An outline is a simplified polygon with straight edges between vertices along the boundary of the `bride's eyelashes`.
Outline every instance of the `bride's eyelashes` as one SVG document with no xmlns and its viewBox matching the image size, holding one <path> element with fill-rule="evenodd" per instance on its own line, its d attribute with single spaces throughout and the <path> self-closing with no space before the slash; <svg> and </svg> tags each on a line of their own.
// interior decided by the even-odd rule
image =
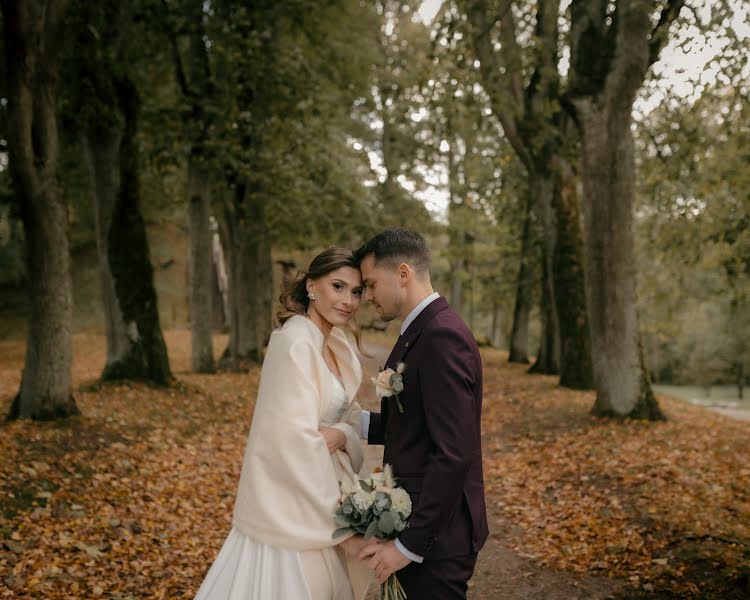
<svg viewBox="0 0 750 600">
<path fill-rule="evenodd" d="M 344 290 L 346 286 L 342 283 L 338 282 L 333 282 L 332 284 L 334 288 L 338 291 L 342 291 Z M 352 290 L 352 293 L 358 296 L 362 296 L 363 292 L 363 290 L 362 286 L 360 286 Z"/>
</svg>

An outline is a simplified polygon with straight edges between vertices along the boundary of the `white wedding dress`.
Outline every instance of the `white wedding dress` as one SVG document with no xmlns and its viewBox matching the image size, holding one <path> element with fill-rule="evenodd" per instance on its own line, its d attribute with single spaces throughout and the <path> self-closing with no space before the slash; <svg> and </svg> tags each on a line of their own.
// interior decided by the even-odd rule
<svg viewBox="0 0 750 600">
<path fill-rule="evenodd" d="M 335 546 L 318 550 L 300 551 L 275 547 L 257 542 L 233 527 L 197 593 L 195 600 L 355 600 L 344 552 Z M 331 374 L 334 381 L 334 394 L 320 425 L 329 426 L 339 422 L 348 405 L 345 389 L 337 377 Z M 338 451 L 331 456 L 339 481 L 346 481 L 354 476 L 349 459 L 345 453 Z M 367 585 L 360 573 L 351 573 L 358 580 L 353 584 L 360 590 Z M 358 591 L 359 599 L 365 594 Z M 289 489 L 289 494 L 294 494 L 294 490 Z"/>
</svg>

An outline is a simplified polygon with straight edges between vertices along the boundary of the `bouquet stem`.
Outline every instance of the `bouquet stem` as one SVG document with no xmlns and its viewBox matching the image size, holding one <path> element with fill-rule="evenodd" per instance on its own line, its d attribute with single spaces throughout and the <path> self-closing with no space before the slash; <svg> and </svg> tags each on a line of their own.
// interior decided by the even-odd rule
<svg viewBox="0 0 750 600">
<path fill-rule="evenodd" d="M 406 600 L 407 596 L 403 588 L 397 578 L 395 574 L 392 574 L 381 586 L 381 600 Z"/>
</svg>

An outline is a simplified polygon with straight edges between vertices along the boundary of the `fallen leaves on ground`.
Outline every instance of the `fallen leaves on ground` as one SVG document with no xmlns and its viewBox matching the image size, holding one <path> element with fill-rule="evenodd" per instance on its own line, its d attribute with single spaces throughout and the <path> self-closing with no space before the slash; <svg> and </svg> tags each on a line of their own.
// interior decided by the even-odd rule
<svg viewBox="0 0 750 600">
<path fill-rule="evenodd" d="M 93 385 L 105 358 L 103 337 L 84 334 L 75 338 L 74 380 L 81 390 L 75 395 L 83 416 L 55 423 L 16 422 L 0 426 L 0 598 L 62 598 L 163 599 L 192 598 L 230 528 L 232 508 L 260 372 L 189 375 L 189 333 L 168 332 L 167 341 L 178 384 L 167 389 L 132 383 Z M 750 425 L 667 399 L 661 401 L 670 421 L 659 423 L 602 421 L 587 415 L 594 395 L 557 388 L 553 378 L 526 375 L 523 367 L 507 364 L 502 353 L 485 351 L 484 445 L 488 508 L 491 520 L 503 518 L 520 526 L 519 533 L 503 541 L 518 552 L 556 568 L 621 577 L 639 590 L 663 590 L 684 596 L 704 594 L 696 569 L 739 581 L 750 543 Z M 24 348 L 21 342 L 1 342 L 0 347 L 0 410 L 5 413 L 19 380 Z"/>
<path fill-rule="evenodd" d="M 554 567 L 589 574 L 598 572 L 627 580 L 633 587 L 648 592 L 663 592 L 684 597 L 747 597 L 750 557 L 750 423 L 739 421 L 669 398 L 660 398 L 667 422 L 619 421 L 589 416 L 595 393 L 577 392 L 557 387 L 555 377 L 529 376 L 522 365 L 508 365 L 500 353 L 489 352 L 484 355 L 488 377 L 485 396 L 484 446 L 488 509 L 521 526 L 523 533 L 507 541 L 516 551 Z"/>
</svg>

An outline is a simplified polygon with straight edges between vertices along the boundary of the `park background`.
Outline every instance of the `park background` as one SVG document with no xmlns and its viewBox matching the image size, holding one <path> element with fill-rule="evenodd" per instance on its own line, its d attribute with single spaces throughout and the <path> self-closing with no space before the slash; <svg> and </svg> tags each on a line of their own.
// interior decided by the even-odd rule
<svg viewBox="0 0 750 600">
<path fill-rule="evenodd" d="M 472 582 L 473 598 L 672 597 L 740 598 L 748 596 L 750 543 L 749 401 L 743 392 L 750 370 L 750 192 L 748 94 L 748 10 L 737 1 L 312 0 L 246 3 L 185 0 L 112 2 L 2 1 L 3 30 L 0 81 L 0 411 L 10 419 L 0 427 L 0 597 L 190 598 L 226 535 L 263 352 L 281 283 L 330 243 L 355 248 L 384 227 L 407 226 L 425 234 L 433 251 L 433 283 L 470 325 L 482 347 L 486 373 L 484 431 L 485 471 L 493 534 Z M 384 328 L 365 306 L 358 316 L 374 358 L 365 364 L 373 372 L 397 333 L 397 322 Z M 371 391 L 362 388 L 361 401 L 374 407 Z"/>
</svg>

